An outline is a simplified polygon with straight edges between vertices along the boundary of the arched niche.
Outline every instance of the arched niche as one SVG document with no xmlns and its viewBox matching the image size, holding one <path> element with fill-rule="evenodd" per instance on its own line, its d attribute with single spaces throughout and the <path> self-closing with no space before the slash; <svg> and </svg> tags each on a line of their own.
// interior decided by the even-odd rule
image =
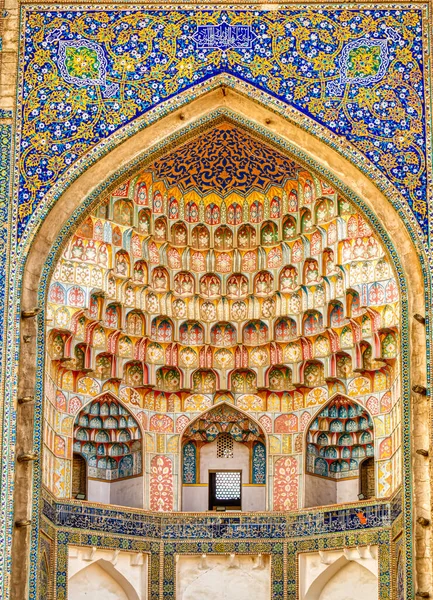
<svg viewBox="0 0 433 600">
<path fill-rule="evenodd" d="M 264 511 L 266 506 L 267 462 L 266 435 L 261 426 L 249 415 L 225 402 L 221 402 L 204 412 L 187 425 L 181 436 L 181 478 L 182 510 L 190 512 L 203 512 L 209 510 L 227 510 Z"/>
<path fill-rule="evenodd" d="M 352 395 L 389 391 L 398 377 L 398 292 L 394 269 L 384 246 L 355 205 L 321 176 L 299 164 L 229 116 L 219 116 L 191 139 L 186 137 L 154 159 L 147 161 L 98 201 L 83 225 L 73 232 L 55 266 L 48 294 L 47 319 L 48 332 L 47 399 L 62 414 L 75 393 L 88 398 L 106 389 L 121 394 L 124 385 L 130 387 L 137 405 L 148 408 L 148 386 L 157 393 L 180 394 L 187 387 L 199 394 L 214 394 L 230 388 L 231 393 L 254 396 L 261 387 L 277 392 L 300 390 L 307 407 L 319 404 L 338 388 Z M 216 177 L 210 183 L 195 148 L 212 158 L 216 172 L 222 166 L 210 151 L 219 144 L 232 154 L 231 170 L 240 158 L 248 162 L 244 147 L 256 150 L 260 159 L 255 168 L 263 170 L 262 190 L 249 193 L 255 178 L 228 193 Z M 233 251 L 219 268 L 212 245 L 217 234 L 220 216 L 204 210 L 210 191 L 220 193 L 221 214 L 226 212 L 227 228 L 235 233 L 234 198 L 244 206 L 237 219 L 247 229 L 261 233 L 253 249 L 250 233 L 242 260 L 252 251 L 254 259 L 238 272 L 240 256 Z M 173 431 L 173 417 L 144 416 L 149 419 L 153 451 L 158 447 L 154 468 L 162 461 L 170 465 L 169 490 L 175 483 L 177 458 L 166 456 L 175 442 L 167 438 Z M 276 418 L 273 455 L 298 453 L 302 427 L 299 401 L 295 402 L 297 413 Z M 301 202 L 318 205 L 316 222 L 288 248 L 281 233 L 288 217 L 294 214 L 301 220 L 306 214 Z M 165 244 L 168 234 L 164 222 L 185 217 L 186 249 L 180 258 L 178 247 Z M 302 285 L 274 288 L 274 283 L 286 279 L 283 255 L 287 255 L 300 271 L 309 273 Z M 321 274 L 324 240 L 340 261 L 326 280 Z M 266 197 L 271 157 L 277 166 L 272 173 L 275 210 L 274 226 L 266 219 L 271 208 Z M 192 191 L 190 177 L 182 178 L 170 165 L 182 164 L 184 173 L 191 170 L 197 209 L 188 214 Z M 115 266 L 119 255 L 123 265 L 137 265 L 149 274 L 149 284 L 141 276 L 131 279 L 129 270 Z M 118 211 L 119 199 L 127 195 L 134 209 L 126 221 Z M 163 217 L 177 183 L 177 212 Z M 374 360 L 361 360 L 361 344 L 374 346 Z M 353 296 L 350 319 L 339 299 L 350 292 Z M 397 478 L 384 477 L 383 496 L 397 487 Z M 149 230 L 140 231 L 142 206 L 149 210 Z M 169 502 L 150 502 L 160 510 L 176 506 L 176 494 Z M 171 412 L 181 403 L 179 394 L 175 402 L 154 409 Z M 241 291 L 226 303 L 225 292 L 231 294 L 235 278 Z M 362 227 L 362 238 L 348 226 L 354 217 Z M 299 475 L 296 471 L 296 501 L 289 506 L 298 507 Z M 291 205 L 288 197 L 297 190 L 300 201 Z M 259 407 L 242 403 L 237 406 L 254 412 Z M 400 401 L 395 393 L 387 411 Z M 60 458 L 53 459 L 53 471 L 57 470 Z M 47 457 L 52 458 L 52 447 L 47 447 Z M 287 506 L 281 499 L 273 506 Z M 395 293 L 387 299 L 386 288 Z M 368 317 L 369 328 L 364 326 L 364 317 Z M 196 284 L 207 281 L 203 290 Z M 143 183 L 148 191 L 142 196 Z"/>
<path fill-rule="evenodd" d="M 141 592 L 141 589 L 138 593 L 136 587 L 138 587 L 135 574 L 127 573 L 131 568 L 125 560 L 121 560 L 118 566 L 115 561 L 111 561 L 104 557 L 93 560 L 81 560 L 78 569 L 73 568 L 68 583 L 68 598 L 75 600 L 85 600 L 91 597 L 95 600 L 144 600 L 144 596 Z"/>
<path fill-rule="evenodd" d="M 422 262 L 419 258 L 420 249 L 416 247 L 416 235 L 413 230 L 402 227 L 402 219 L 389 200 L 393 193 L 391 186 L 380 189 L 373 183 L 377 173 L 371 169 L 368 176 L 357 167 L 363 157 L 350 158 L 344 141 L 329 136 L 325 129 L 311 123 L 303 116 L 290 109 L 289 116 L 278 113 L 229 87 L 224 81 L 224 90 L 216 89 L 132 135 L 132 129 L 123 131 L 122 143 L 115 146 L 102 144 L 92 152 L 93 163 L 82 164 L 73 172 L 68 172 L 53 189 L 43 208 L 52 208 L 44 220 L 39 213 L 34 216 L 31 238 L 32 243 L 22 249 L 26 258 L 21 291 L 23 309 L 45 304 L 45 284 L 54 256 L 67 233 L 102 189 L 98 182 L 113 181 L 121 169 L 124 173 L 141 152 L 149 153 L 156 142 L 167 141 L 171 133 L 176 134 L 200 119 L 212 118 L 212 111 L 228 111 L 247 121 L 264 132 L 292 145 L 295 152 L 332 176 L 333 182 L 344 181 L 345 190 L 356 190 L 360 205 L 372 215 L 383 239 L 392 240 L 400 261 L 400 283 L 407 286 L 404 299 L 406 314 L 425 313 L 424 298 L 418 293 L 423 287 Z M 405 324 L 403 354 L 407 365 L 409 347 L 416 349 L 417 357 L 411 364 L 411 377 L 417 381 L 424 381 L 425 367 L 425 337 L 423 328 L 410 320 Z M 28 367 L 36 363 L 36 341 L 22 346 L 20 358 L 19 395 L 25 395 L 36 386 L 37 371 Z M 412 430 L 405 428 L 403 434 L 408 443 L 412 435 L 426 448 L 429 440 L 428 421 L 423 403 L 415 403 L 413 407 Z M 416 457 L 420 468 L 415 471 L 415 510 L 423 510 L 422 506 L 429 503 L 427 468 L 420 457 Z M 15 506 L 18 511 L 27 512 L 30 499 L 26 492 L 31 486 L 23 472 L 15 487 Z M 31 435 L 29 420 L 24 420 L 18 424 L 18 441 Z M 15 586 L 23 586 L 26 568 L 20 564 L 14 575 Z M 406 458 L 405 467 L 406 485 L 410 485 L 410 463 Z M 32 324 L 28 321 L 23 327 L 23 333 L 32 333 Z M 40 477 L 40 470 L 37 464 L 34 470 L 35 477 Z M 405 415 L 409 416 L 409 405 L 406 399 Z M 410 385 L 407 379 L 404 384 L 406 394 Z M 40 431 L 41 423 L 38 419 L 35 427 Z M 42 275 L 42 287 L 38 283 Z"/>
<path fill-rule="evenodd" d="M 81 408 L 75 418 L 73 427 L 72 492 L 73 497 L 99 503 L 142 508 L 144 499 L 143 454 L 143 438 L 140 426 L 132 412 L 110 393 L 105 393 L 91 400 Z M 79 494 L 75 493 L 75 487 L 79 489 Z"/>
<path fill-rule="evenodd" d="M 375 496 L 378 489 L 377 482 L 378 462 L 377 449 L 379 445 L 375 439 L 373 418 L 365 407 L 355 400 L 341 394 L 337 394 L 315 413 L 306 430 L 305 443 L 304 506 L 311 507 L 335 504 L 344 504 L 368 499 Z"/>
<path fill-rule="evenodd" d="M 71 493 L 73 498 L 85 500 L 88 494 L 87 469 L 86 459 L 80 454 L 74 452 L 72 460 L 72 491 Z"/>
<path fill-rule="evenodd" d="M 362 548 L 363 554 L 361 558 L 355 549 L 348 549 L 344 551 L 322 552 L 318 554 L 305 554 L 299 561 L 300 600 L 335 600 L 376 600 L 378 593 L 378 560 L 369 555 L 366 548 Z"/>
</svg>

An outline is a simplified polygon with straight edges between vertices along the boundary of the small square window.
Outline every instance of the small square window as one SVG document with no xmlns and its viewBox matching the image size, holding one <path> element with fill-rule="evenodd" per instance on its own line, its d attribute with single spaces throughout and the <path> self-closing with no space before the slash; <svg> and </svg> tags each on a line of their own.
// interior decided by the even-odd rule
<svg viewBox="0 0 433 600">
<path fill-rule="evenodd" d="M 218 471 L 209 473 L 209 510 L 214 510 L 220 507 L 230 508 L 237 510 L 241 510 L 241 494 L 242 488 L 241 471 Z"/>
</svg>

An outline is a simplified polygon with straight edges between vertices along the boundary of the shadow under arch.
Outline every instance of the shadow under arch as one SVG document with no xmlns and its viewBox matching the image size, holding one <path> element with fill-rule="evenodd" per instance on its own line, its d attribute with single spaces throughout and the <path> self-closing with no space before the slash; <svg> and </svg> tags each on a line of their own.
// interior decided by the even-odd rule
<svg viewBox="0 0 433 600">
<path fill-rule="evenodd" d="M 268 435 L 259 421 L 246 411 L 237 407 L 237 406 L 226 401 L 220 401 L 202 411 L 193 419 L 187 423 L 179 433 L 179 456 L 181 457 L 180 466 L 180 472 L 183 473 L 183 455 L 182 451 L 184 440 L 184 436 L 187 429 L 196 422 L 203 418 L 205 415 L 217 410 L 224 406 L 235 412 L 239 413 L 241 417 L 251 420 L 256 426 L 263 436 L 266 454 L 266 468 L 267 474 L 269 467 L 268 463 L 269 451 L 269 440 Z M 269 496 L 268 473 L 266 479 L 265 490 L 266 506 L 265 510 L 268 510 Z M 180 504 L 182 504 L 182 485 L 183 487 L 182 477 L 179 477 L 178 488 L 178 496 Z"/>
<path fill-rule="evenodd" d="M 311 473 L 307 473 L 307 456 L 308 436 L 311 425 L 324 409 L 339 397 L 345 399 L 348 403 L 352 403 L 362 408 L 364 412 L 366 412 L 371 420 L 373 432 L 373 445 L 375 442 L 375 436 L 374 432 L 375 428 L 374 419 L 369 409 L 356 399 L 357 398 L 350 397 L 346 394 L 340 392 L 336 392 L 323 404 L 317 408 L 306 425 L 302 437 L 303 444 L 302 455 L 302 461 L 304 478 Z M 305 509 L 307 483 L 304 481 L 302 496 L 302 505 Z M 363 461 L 370 457 L 364 457 L 359 463 L 359 468 Z M 373 457 L 376 465 L 376 457 L 374 453 Z M 310 507 L 314 509 L 315 505 Z"/>
<path fill-rule="evenodd" d="M 369 177 L 348 158 L 347 142 L 335 138 L 317 124 L 308 131 L 301 125 L 309 119 L 292 108 L 288 118 L 286 108 L 278 110 L 270 100 L 269 107 L 240 92 L 219 83 L 214 89 L 153 122 L 151 118 L 142 121 L 143 129 L 128 125 L 108 143 L 102 142 L 89 153 L 88 162 L 84 160 L 59 179 L 40 211 L 36 211 L 21 249 L 22 286 L 19 291 L 24 309 L 45 305 L 47 281 L 59 250 L 71 231 L 94 205 L 100 195 L 107 191 L 151 154 L 157 142 L 163 145 L 175 145 L 178 135 L 194 126 L 201 126 L 224 113 L 265 136 L 269 135 L 274 143 L 284 145 L 284 152 L 293 155 L 327 179 L 339 190 L 355 202 L 384 242 L 398 271 L 403 300 L 403 334 L 402 338 L 403 360 L 407 368 L 409 364 L 409 331 L 411 346 L 417 349 L 417 360 L 412 363 L 410 377 L 423 382 L 425 375 L 425 353 L 426 343 L 424 329 L 408 321 L 407 314 L 425 314 L 424 297 L 418 292 L 426 286 L 428 294 L 428 276 L 424 268 L 426 261 L 425 252 L 417 242 L 416 228 L 410 224 L 397 200 L 393 203 L 392 196 L 395 192 L 390 183 L 383 192 L 372 181 L 373 176 L 381 187 L 384 178 L 376 171 Z M 40 440 L 43 365 L 44 359 L 38 349 L 44 345 L 44 318 L 39 318 L 38 344 L 32 343 L 22 346 L 19 367 L 19 395 L 24 395 L 36 386 L 36 417 L 34 421 L 36 440 Z M 406 426 L 403 434 L 408 451 L 405 461 L 405 482 L 409 490 L 411 485 L 410 452 L 411 434 L 409 396 L 410 378 L 404 380 Z M 425 424 L 425 410 L 419 404 L 414 407 L 414 436 L 427 447 L 429 440 L 428 428 Z M 15 508 L 21 512 L 28 511 L 31 500 L 25 490 L 30 487 L 26 479 L 15 486 Z M 429 503 L 428 483 L 420 476 L 417 481 L 417 505 L 422 512 L 422 504 Z M 411 498 L 406 496 L 406 530 L 410 553 L 411 513 Z M 38 496 L 40 488 L 40 467 L 36 464 L 34 470 L 34 495 Z M 18 425 L 18 439 L 27 437 L 32 426 L 28 422 Z M 38 502 L 33 502 L 33 521 L 38 522 Z M 22 325 L 22 335 L 32 326 L 29 322 Z M 37 526 L 32 541 L 34 550 L 37 543 Z M 29 372 L 28 365 L 37 363 L 36 371 Z M 365 158 L 358 154 L 360 164 L 365 165 Z M 332 144 L 318 138 L 321 134 L 326 141 L 332 137 Z M 16 566 L 16 573 L 26 570 Z M 35 451 L 41 451 L 36 441 Z"/>
</svg>

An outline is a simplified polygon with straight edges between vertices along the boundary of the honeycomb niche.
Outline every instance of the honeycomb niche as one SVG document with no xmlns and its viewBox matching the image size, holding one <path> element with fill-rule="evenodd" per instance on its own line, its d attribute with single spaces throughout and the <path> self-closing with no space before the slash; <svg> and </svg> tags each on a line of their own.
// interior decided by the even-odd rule
<svg viewBox="0 0 433 600">
<path fill-rule="evenodd" d="M 388 497 L 401 481 L 399 435 L 393 435 L 400 425 L 399 338 L 399 288 L 382 243 L 360 211 L 329 184 L 262 139 L 228 121 L 221 121 L 162 155 L 103 198 L 71 236 L 56 264 L 48 291 L 44 482 L 56 497 L 71 497 L 74 476 L 102 481 L 114 476 L 121 460 L 141 491 L 129 503 L 161 512 L 181 509 L 182 470 L 199 473 L 197 446 L 184 432 L 199 416 L 221 402 L 253 417 L 261 429 L 260 446 L 249 441 L 250 479 L 255 446 L 266 462 L 262 470 L 268 491 L 262 507 L 279 510 L 295 510 L 301 506 L 340 502 L 337 494 L 311 499 L 307 477 L 335 486 L 352 477 L 351 489 L 340 498 L 346 502 L 358 499 L 361 459 L 372 457 L 369 496 Z M 106 393 L 110 395 L 108 413 L 96 428 L 76 426 L 96 405 L 102 409 Z M 120 426 L 119 418 L 134 421 L 134 428 Z M 105 427 L 109 416 L 117 420 L 116 428 Z M 331 417 L 344 407 L 350 417 Z M 96 450 L 90 462 L 84 448 Z M 189 485 L 201 485 L 194 474 Z M 348 430 L 356 420 L 356 431 Z"/>
</svg>

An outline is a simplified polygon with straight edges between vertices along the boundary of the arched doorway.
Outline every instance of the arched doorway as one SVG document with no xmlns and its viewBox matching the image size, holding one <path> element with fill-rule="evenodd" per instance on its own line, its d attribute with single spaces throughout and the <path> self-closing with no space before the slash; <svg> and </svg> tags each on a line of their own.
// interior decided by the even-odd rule
<svg viewBox="0 0 433 600">
<path fill-rule="evenodd" d="M 239 510 L 250 511 L 262 511 L 266 509 L 266 494 L 267 472 L 266 443 L 265 434 L 259 425 L 245 414 L 224 402 L 215 406 L 194 420 L 183 432 L 181 444 L 182 450 L 182 510 L 191 512 Z"/>
<path fill-rule="evenodd" d="M 72 475 L 72 497 L 81 500 L 87 500 L 87 467 L 85 458 L 79 454 L 75 453 L 73 454 Z"/>
<path fill-rule="evenodd" d="M 374 458 L 370 457 L 362 461 L 360 468 L 360 491 L 359 498 L 362 500 L 371 498 L 375 496 L 375 491 L 376 487 L 375 482 L 375 477 Z"/>
</svg>

